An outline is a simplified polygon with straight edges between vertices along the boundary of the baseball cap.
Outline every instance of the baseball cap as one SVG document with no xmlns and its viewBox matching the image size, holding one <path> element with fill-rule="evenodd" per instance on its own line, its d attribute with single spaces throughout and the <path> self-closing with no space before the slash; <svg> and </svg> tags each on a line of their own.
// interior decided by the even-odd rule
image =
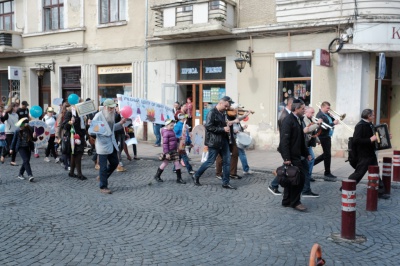
<svg viewBox="0 0 400 266">
<path fill-rule="evenodd" d="M 25 106 L 29 106 L 28 102 L 26 101 L 22 101 L 22 103 L 21 104 Z"/>
<path fill-rule="evenodd" d="M 223 96 L 225 97 L 221 98 L 221 100 L 229 102 L 231 104 L 235 103 L 234 102 L 229 96 Z"/>
<path fill-rule="evenodd" d="M 28 118 L 27 117 L 23 117 L 25 118 L 21 118 L 16 124 L 15 122 L 15 126 L 20 127 L 24 124 L 27 123 Z"/>
<path fill-rule="evenodd" d="M 115 107 L 118 105 L 114 102 L 115 101 L 111 99 L 107 99 L 103 102 L 103 106 L 110 107 L 114 108 Z"/>
<path fill-rule="evenodd" d="M 179 120 L 183 119 L 188 117 L 188 115 L 186 114 L 179 114 L 178 117 Z"/>
</svg>

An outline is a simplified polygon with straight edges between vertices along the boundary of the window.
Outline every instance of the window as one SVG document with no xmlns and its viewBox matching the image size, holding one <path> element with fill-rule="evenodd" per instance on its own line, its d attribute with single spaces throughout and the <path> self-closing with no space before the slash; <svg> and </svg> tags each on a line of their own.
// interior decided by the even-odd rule
<svg viewBox="0 0 400 266">
<path fill-rule="evenodd" d="M 43 10 L 44 12 L 44 29 L 45 31 L 62 29 L 64 28 L 64 0 L 44 0 Z"/>
<path fill-rule="evenodd" d="M 224 7 L 224 3 L 221 1 L 210 1 L 210 10 L 215 10 L 220 9 L 223 5 Z"/>
<path fill-rule="evenodd" d="M 0 2 L 0 30 L 14 30 L 14 24 L 13 26 L 14 16 L 14 1 L 7 1 L 3 2 Z"/>
<path fill-rule="evenodd" d="M 80 83 L 81 75 L 81 68 L 79 67 L 64 67 L 66 68 L 61 68 L 62 86 L 62 96 L 65 100 L 71 94 L 76 94 L 81 97 L 81 81 Z"/>
<path fill-rule="evenodd" d="M 294 97 L 296 99 L 300 99 L 305 102 L 306 105 L 309 105 L 310 101 L 311 91 L 311 60 L 295 60 L 291 61 L 279 61 L 278 86 L 278 118 L 281 111 L 283 110 L 287 103 L 287 99 L 290 97 Z"/>
<path fill-rule="evenodd" d="M 100 23 L 103 24 L 113 22 L 122 21 L 126 20 L 126 0 L 100 0 Z"/>
<path fill-rule="evenodd" d="M 129 97 L 132 97 L 132 72 L 133 70 L 131 65 L 119 65 L 115 66 L 106 66 L 98 67 L 98 97 L 101 104 L 105 99 L 110 98 L 115 99 L 117 94 L 122 94 Z"/>
</svg>

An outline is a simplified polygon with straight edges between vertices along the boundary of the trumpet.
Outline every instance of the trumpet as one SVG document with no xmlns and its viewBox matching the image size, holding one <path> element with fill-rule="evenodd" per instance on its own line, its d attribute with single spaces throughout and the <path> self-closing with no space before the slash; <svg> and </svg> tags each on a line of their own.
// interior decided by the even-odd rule
<svg viewBox="0 0 400 266">
<path fill-rule="evenodd" d="M 339 124 L 343 125 L 346 129 L 352 133 L 355 131 L 352 128 L 342 121 L 343 120 L 344 120 L 346 116 L 345 112 L 344 114 L 340 114 L 335 111 L 336 110 L 331 109 L 327 112 L 336 120 L 338 120 Z M 321 109 L 321 103 L 320 102 L 315 106 L 320 109 Z"/>
<path fill-rule="evenodd" d="M 323 122 L 322 121 L 321 127 L 325 129 L 333 129 L 333 127 Z M 314 123 L 318 123 L 319 118 L 318 120 L 317 118 L 313 116 L 311 119 Z"/>
</svg>

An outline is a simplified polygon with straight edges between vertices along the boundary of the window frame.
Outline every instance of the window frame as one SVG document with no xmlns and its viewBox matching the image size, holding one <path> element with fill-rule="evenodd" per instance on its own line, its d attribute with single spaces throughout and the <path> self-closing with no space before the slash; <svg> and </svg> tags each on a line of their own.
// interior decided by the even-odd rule
<svg viewBox="0 0 400 266">
<path fill-rule="evenodd" d="M 126 21 L 126 15 L 127 9 L 126 4 L 127 6 L 127 1 L 125 0 L 99 0 L 99 24 L 103 25 L 105 24 L 122 22 Z M 113 1 L 117 1 L 117 19 L 115 20 L 110 20 L 112 19 L 111 8 Z M 103 14 L 102 12 L 103 6 L 106 1 L 107 5 L 107 18 L 104 22 L 103 20 Z M 125 7 L 122 6 L 125 5 Z M 125 14 L 122 13 L 125 12 Z"/>
<path fill-rule="evenodd" d="M 0 30 L 14 30 L 14 0 L 10 0 L 8 1 L 0 2 L 0 21 L 1 19 L 0 27 L 1 25 Z M 11 11 L 7 13 L 4 13 L 4 4 L 6 3 L 10 3 L 11 7 Z M 5 20 L 6 18 L 10 18 L 10 24 L 11 28 L 7 29 L 5 27 Z"/>
<path fill-rule="evenodd" d="M 43 0 L 43 27 L 44 31 L 52 31 L 64 29 L 64 14 L 60 14 L 64 12 L 64 0 L 48 0 L 50 1 L 50 5 L 46 5 L 46 0 Z M 53 28 L 53 12 L 52 12 L 54 8 L 57 8 L 58 23 L 57 28 Z M 49 17 L 48 21 L 49 25 L 47 25 L 47 12 L 49 12 L 48 17 L 49 15 Z"/>
</svg>

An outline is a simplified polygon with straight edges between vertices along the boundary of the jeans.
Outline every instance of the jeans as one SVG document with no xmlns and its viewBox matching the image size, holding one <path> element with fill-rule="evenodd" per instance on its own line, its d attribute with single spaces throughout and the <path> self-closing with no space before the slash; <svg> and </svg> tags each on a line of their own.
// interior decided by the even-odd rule
<svg viewBox="0 0 400 266">
<path fill-rule="evenodd" d="M 241 162 L 242 166 L 244 172 L 248 172 L 250 169 L 250 168 L 247 161 L 247 157 L 244 149 L 238 148 L 239 158 Z"/>
<path fill-rule="evenodd" d="M 2 155 L 3 157 L 9 154 L 9 149 L 11 145 L 14 135 L 15 134 L 6 134 L 6 137 L 7 147 L 3 147 Z M 13 153 L 11 155 L 11 162 L 15 162 L 15 158 L 16 158 L 17 151 L 13 151 Z"/>
<path fill-rule="evenodd" d="M 113 152 L 110 154 L 100 154 L 99 157 L 99 162 L 100 168 L 99 172 L 100 180 L 100 189 L 108 188 L 108 179 L 117 167 L 119 163 L 117 152 L 117 151 L 114 146 Z M 107 162 L 108 160 L 109 164 L 108 166 Z"/>
<path fill-rule="evenodd" d="M 187 167 L 188 172 L 192 171 L 193 169 L 189 161 L 189 158 L 187 154 L 185 153 L 180 155 L 179 154 L 180 160 L 181 158 L 184 162 L 186 169 Z M 175 168 L 175 166 L 174 164 L 173 171 L 177 170 Z"/>
<path fill-rule="evenodd" d="M 208 150 L 208 157 L 206 161 L 202 164 L 195 174 L 194 177 L 201 177 L 202 174 L 211 166 L 212 166 L 215 161 L 218 154 L 222 155 L 223 165 L 223 174 L 222 181 L 223 185 L 228 185 L 230 180 L 230 151 L 228 141 L 227 139 L 223 139 L 222 144 L 220 148 L 213 148 L 209 147 Z"/>
<path fill-rule="evenodd" d="M 276 187 L 276 190 L 279 186 L 279 181 L 277 175 L 272 181 L 270 185 L 271 187 L 275 189 Z"/>
<path fill-rule="evenodd" d="M 153 123 L 153 132 L 156 138 L 155 146 L 156 145 L 161 145 L 161 134 L 160 129 L 161 131 L 161 126 L 162 125 Z"/>
<path fill-rule="evenodd" d="M 306 193 L 311 191 L 310 181 L 311 182 L 312 171 L 313 169 L 315 157 L 312 147 L 308 147 L 308 151 L 312 158 L 311 161 L 308 161 L 308 173 L 305 177 L 305 181 L 303 189 L 303 191 L 301 192 Z"/>
<path fill-rule="evenodd" d="M 30 164 L 31 152 L 29 147 L 20 147 L 19 150 L 19 152 L 23 162 L 21 166 L 19 171 L 19 175 L 23 175 L 26 169 L 28 176 L 32 176 L 32 172 Z"/>
</svg>

